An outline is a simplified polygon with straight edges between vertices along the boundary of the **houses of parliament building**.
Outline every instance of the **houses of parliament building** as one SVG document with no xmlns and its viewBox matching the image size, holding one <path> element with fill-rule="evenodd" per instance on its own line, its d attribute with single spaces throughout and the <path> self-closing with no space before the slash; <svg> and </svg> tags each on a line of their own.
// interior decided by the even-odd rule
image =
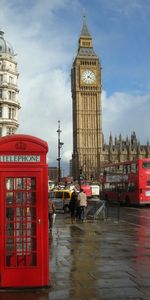
<svg viewBox="0 0 150 300">
<path fill-rule="evenodd" d="M 135 132 L 132 132 L 131 136 L 124 139 L 121 134 L 118 138 L 116 137 L 113 139 L 112 133 L 110 135 L 108 144 L 105 144 L 102 128 L 102 113 L 101 94 L 102 90 L 101 77 L 101 66 L 99 58 L 96 54 L 93 47 L 92 37 L 88 30 L 85 17 L 83 17 L 83 24 L 80 36 L 79 38 L 77 54 L 72 65 L 71 76 L 72 106 L 73 128 L 73 151 L 71 163 L 71 175 L 76 179 L 80 178 L 81 173 L 84 179 L 97 179 L 99 178 L 101 166 L 108 163 L 132 160 L 139 158 L 150 157 L 150 150 L 149 143 L 146 145 L 140 145 L 140 143 L 137 139 Z"/>
</svg>

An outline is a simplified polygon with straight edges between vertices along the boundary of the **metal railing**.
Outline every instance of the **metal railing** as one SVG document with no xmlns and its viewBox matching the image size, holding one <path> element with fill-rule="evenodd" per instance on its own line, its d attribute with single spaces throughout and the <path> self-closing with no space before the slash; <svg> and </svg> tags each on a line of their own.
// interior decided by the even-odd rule
<svg viewBox="0 0 150 300">
<path fill-rule="evenodd" d="M 109 219 L 117 219 L 119 222 L 120 216 L 120 202 L 116 201 L 109 201 L 98 199 L 92 199 L 88 201 L 88 205 L 86 209 L 86 218 L 95 220 L 100 219 L 106 220 Z"/>
</svg>

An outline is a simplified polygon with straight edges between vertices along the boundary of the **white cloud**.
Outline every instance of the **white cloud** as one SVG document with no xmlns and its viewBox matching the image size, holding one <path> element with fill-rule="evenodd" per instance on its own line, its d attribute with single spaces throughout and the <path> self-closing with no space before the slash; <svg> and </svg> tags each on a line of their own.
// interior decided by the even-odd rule
<svg viewBox="0 0 150 300">
<path fill-rule="evenodd" d="M 149 112 L 150 94 L 140 95 L 135 93 L 133 94 L 129 94 L 117 92 L 108 97 L 106 91 L 103 91 L 102 96 L 103 118 L 103 130 L 108 143 L 108 137 L 111 131 L 113 136 L 118 135 L 122 133 L 124 138 L 130 135 L 132 131 L 135 131 L 141 142 L 145 144 L 147 139 L 149 139 L 150 134 L 149 133 Z"/>
<path fill-rule="evenodd" d="M 65 137 L 63 149 L 64 153 L 68 151 L 68 145 L 69 141 L 71 142 L 72 135 L 71 134 L 71 118 L 70 83 L 68 80 L 68 75 L 60 69 L 54 69 L 44 74 L 39 74 L 30 81 L 23 82 L 22 90 L 21 94 L 23 95 L 21 103 L 22 103 L 22 107 L 20 113 L 20 126 L 19 131 L 23 133 L 27 132 L 29 134 L 35 135 L 48 141 L 49 145 L 49 162 L 55 161 L 57 156 L 57 136 L 58 120 L 62 121 L 61 122 L 61 127 L 62 131 L 61 136 L 64 140 L 64 136 Z M 68 158 L 65 154 L 64 159 Z"/>
<path fill-rule="evenodd" d="M 20 14 L 16 14 L 17 10 L 21 9 L 21 6 L 25 5 L 25 1 L 21 1 L 19 6 L 12 5 L 11 1 L 3 8 L 4 16 L 2 22 L 5 32 L 5 38 L 11 42 L 14 48 L 14 51 L 18 53 L 16 59 L 18 63 L 18 70 L 20 74 L 19 79 L 19 84 L 20 92 L 19 96 L 21 107 L 19 114 L 19 123 L 20 121 L 19 133 L 24 133 L 37 136 L 47 141 L 49 145 L 49 149 L 48 160 L 51 165 L 57 165 L 57 136 L 58 120 L 61 120 L 61 127 L 62 131 L 61 135 L 64 145 L 61 151 L 62 160 L 68 162 L 71 157 L 70 153 L 72 148 L 71 102 L 70 81 L 70 69 L 68 72 L 68 63 L 71 63 L 72 56 L 66 47 L 69 39 L 67 30 L 61 34 L 63 30 L 57 22 L 57 18 L 54 13 L 56 9 L 65 7 L 69 1 L 39 1 L 29 9 L 27 8 L 20 10 Z M 46 29 L 45 22 L 48 22 L 49 28 Z M 15 16 L 15 23 L 12 22 Z"/>
</svg>

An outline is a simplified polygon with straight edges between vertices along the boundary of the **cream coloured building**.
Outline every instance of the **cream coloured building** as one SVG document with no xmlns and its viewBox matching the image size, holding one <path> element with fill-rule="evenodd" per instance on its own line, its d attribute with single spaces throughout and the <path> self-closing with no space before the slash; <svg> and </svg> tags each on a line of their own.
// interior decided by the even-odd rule
<svg viewBox="0 0 150 300">
<path fill-rule="evenodd" d="M 5 40 L 3 31 L 0 31 L 0 136 L 10 135 L 16 133 L 17 130 L 19 126 L 18 121 L 18 110 L 20 109 L 20 105 L 18 96 L 19 92 L 17 84 L 18 77 L 19 75 L 17 69 L 17 64 L 14 53 L 13 48 L 8 41 Z"/>
</svg>

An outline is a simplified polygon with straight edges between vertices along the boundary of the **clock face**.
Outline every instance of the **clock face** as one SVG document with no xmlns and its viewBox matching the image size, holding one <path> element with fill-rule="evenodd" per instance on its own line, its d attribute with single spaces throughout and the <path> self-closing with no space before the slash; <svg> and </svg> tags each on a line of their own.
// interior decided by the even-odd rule
<svg viewBox="0 0 150 300">
<path fill-rule="evenodd" d="M 94 72 L 89 69 L 84 71 L 83 72 L 81 76 L 82 81 L 87 84 L 91 84 L 95 82 L 96 78 L 96 76 Z"/>
</svg>

